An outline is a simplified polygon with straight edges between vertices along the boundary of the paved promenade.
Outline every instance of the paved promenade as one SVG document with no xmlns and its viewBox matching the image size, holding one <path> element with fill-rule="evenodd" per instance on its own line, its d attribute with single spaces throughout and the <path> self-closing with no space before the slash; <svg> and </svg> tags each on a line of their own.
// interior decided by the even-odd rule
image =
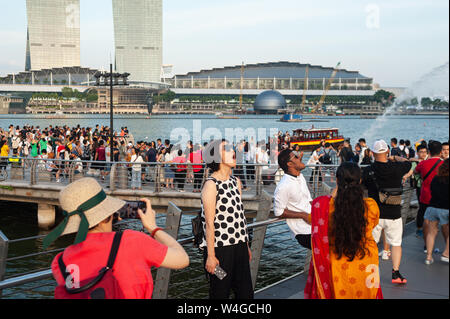
<svg viewBox="0 0 450 319">
<path fill-rule="evenodd" d="M 403 255 L 401 267 L 401 272 L 408 280 L 408 284 L 402 286 L 391 284 L 391 274 L 392 266 L 391 261 L 384 261 L 380 259 L 381 283 L 385 299 L 449 299 L 449 265 L 440 261 L 440 255 L 434 255 L 435 263 L 430 266 L 424 265 L 425 255 L 423 252 L 423 240 L 415 237 L 415 223 L 411 223 L 406 226 L 403 247 Z M 301 274 L 274 286 L 259 292 L 256 295 L 256 299 L 303 299 L 303 291 L 306 284 L 306 275 Z M 436 247 L 443 251 L 445 244 L 441 234 L 439 234 L 436 243 Z"/>
</svg>

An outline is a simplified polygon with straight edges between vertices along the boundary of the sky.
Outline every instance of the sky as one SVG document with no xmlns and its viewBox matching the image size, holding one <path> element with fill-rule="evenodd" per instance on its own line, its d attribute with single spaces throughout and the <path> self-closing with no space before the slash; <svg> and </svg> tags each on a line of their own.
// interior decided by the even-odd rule
<svg viewBox="0 0 450 319">
<path fill-rule="evenodd" d="M 163 63 L 174 65 L 174 72 L 178 74 L 245 63 L 259 63 L 285 61 L 305 63 L 333 67 L 340 61 L 345 69 L 355 71 L 372 78 L 383 87 L 408 87 L 431 70 L 449 61 L 449 0 L 443 0 L 296 0 L 164 0 L 163 35 Z M 81 63 L 83 67 L 107 69 L 114 52 L 114 38 L 111 0 L 81 0 Z M 25 60 L 27 18 L 25 0 L 0 0 L 0 76 L 24 70 Z"/>
</svg>

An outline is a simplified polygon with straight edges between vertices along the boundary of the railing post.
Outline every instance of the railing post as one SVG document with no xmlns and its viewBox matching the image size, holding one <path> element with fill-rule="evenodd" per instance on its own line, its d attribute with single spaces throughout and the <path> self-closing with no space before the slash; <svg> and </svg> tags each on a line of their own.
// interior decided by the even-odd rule
<svg viewBox="0 0 450 319">
<path fill-rule="evenodd" d="M 119 165 L 115 163 L 111 163 L 110 180 L 110 191 L 112 191 L 112 192 L 116 190 L 116 183 L 117 169 L 117 165 Z"/>
<path fill-rule="evenodd" d="M 165 232 L 177 240 L 179 231 L 182 212 L 178 207 L 171 202 L 169 202 L 166 218 L 166 223 Z M 161 268 L 158 270 L 155 282 L 153 299 L 167 299 L 170 280 L 171 274 L 171 269 Z"/>
<path fill-rule="evenodd" d="M 156 193 L 160 193 L 161 191 L 161 180 L 160 182 L 161 177 L 161 173 L 162 169 L 161 170 L 161 165 L 158 163 L 156 166 L 156 170 L 155 187 L 155 191 Z"/>
<path fill-rule="evenodd" d="M 256 177 L 255 175 L 256 191 L 256 195 L 259 196 L 261 195 L 262 191 L 262 166 L 256 166 L 256 171 L 255 169 Z"/>
<path fill-rule="evenodd" d="M 30 173 L 30 184 L 31 186 L 36 185 L 37 181 L 37 168 L 36 170 L 37 165 L 37 161 L 32 161 Z"/>
<path fill-rule="evenodd" d="M 117 172 L 119 184 L 118 187 L 120 189 L 127 189 L 128 187 L 128 172 L 127 168 L 125 164 L 119 164 L 119 166 L 117 168 L 118 174 Z"/>
<path fill-rule="evenodd" d="M 6 261 L 8 256 L 8 252 L 9 240 L 3 233 L 4 232 L 0 231 L 0 282 L 4 280 L 5 275 L 6 271 Z M 0 300 L 2 297 L 2 291 L 0 288 Z"/>
<path fill-rule="evenodd" d="M 268 225 L 267 226 L 257 228 L 253 232 L 253 239 L 251 245 L 252 259 L 250 265 L 253 287 L 255 289 L 261 257 L 262 252 L 264 245 L 265 238 Z M 257 216 L 255 222 L 260 222 L 268 220 L 272 206 L 272 197 L 265 191 L 263 191 L 260 200 L 258 208 Z"/>
<path fill-rule="evenodd" d="M 66 162 L 64 163 L 69 163 L 68 177 L 69 183 L 70 184 L 74 182 L 75 163 L 76 162 Z M 66 164 L 65 166 L 67 166 Z"/>
</svg>

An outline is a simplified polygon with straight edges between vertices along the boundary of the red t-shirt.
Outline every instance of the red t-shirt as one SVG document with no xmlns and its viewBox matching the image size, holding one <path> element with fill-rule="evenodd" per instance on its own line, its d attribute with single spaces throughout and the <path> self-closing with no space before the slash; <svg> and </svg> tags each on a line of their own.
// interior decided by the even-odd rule
<svg viewBox="0 0 450 319">
<path fill-rule="evenodd" d="M 153 279 L 151 273 L 151 267 L 160 267 L 166 256 L 168 248 L 147 235 L 136 231 L 126 230 L 123 235 L 114 266 L 114 276 L 117 280 L 121 288 L 126 299 L 151 299 L 153 291 Z M 65 250 L 63 260 L 67 267 L 70 265 L 77 265 L 80 270 L 80 281 L 96 277 L 101 269 L 106 266 L 110 252 L 115 233 L 97 233 L 89 234 L 84 242 L 69 247 Z M 58 264 L 58 259 L 62 253 L 56 256 L 52 263 L 52 269 L 53 275 L 59 286 L 65 283 Z"/>
<path fill-rule="evenodd" d="M 422 184 L 421 191 L 420 202 L 424 204 L 429 205 L 432 197 L 431 192 L 431 183 L 435 176 L 437 175 L 439 168 L 444 162 L 439 158 L 436 157 L 422 162 L 416 167 L 416 172 L 420 174 L 423 179 L 433 167 L 437 161 L 441 161 L 441 162 L 433 171 Z"/>
<path fill-rule="evenodd" d="M 182 156 L 177 156 L 173 161 L 174 163 L 183 164 L 187 162 L 186 158 Z M 187 166 L 185 165 L 176 165 L 177 169 L 176 171 L 178 172 L 182 172 L 182 171 L 186 170 Z"/>
<path fill-rule="evenodd" d="M 201 164 L 202 162 L 202 152 L 200 149 L 199 151 L 191 153 L 189 158 L 191 163 L 196 164 Z M 192 165 L 193 171 L 195 172 L 199 172 L 202 168 L 204 166 L 200 165 Z"/>
</svg>

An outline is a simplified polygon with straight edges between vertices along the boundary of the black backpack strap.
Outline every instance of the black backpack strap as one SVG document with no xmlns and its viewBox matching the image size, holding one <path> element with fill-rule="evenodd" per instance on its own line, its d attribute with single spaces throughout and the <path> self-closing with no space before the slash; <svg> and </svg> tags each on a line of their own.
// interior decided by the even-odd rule
<svg viewBox="0 0 450 319">
<path fill-rule="evenodd" d="M 115 234 L 113 242 L 107 264 L 107 266 L 101 269 L 97 277 L 91 281 L 91 282 L 84 286 L 79 288 L 71 289 L 67 288 L 67 285 L 65 285 L 66 291 L 70 294 L 78 294 L 86 291 L 90 289 L 99 283 L 103 278 L 106 273 L 113 268 L 116 259 L 123 233 L 120 232 Z M 58 260 L 59 265 L 62 275 L 67 283 L 67 278 L 71 275 L 66 270 L 66 266 L 63 261 L 63 253 Z"/>
<path fill-rule="evenodd" d="M 116 233 L 114 238 L 110 254 L 108 261 L 107 267 L 108 269 L 112 269 L 114 265 L 117 255 L 120 245 L 123 234 L 122 232 L 117 232 L 119 233 Z"/>
<path fill-rule="evenodd" d="M 428 178 L 433 172 L 436 168 L 436 167 L 443 161 L 439 159 L 431 169 L 426 175 L 423 179 L 422 181 L 425 182 L 425 180 L 429 179 Z"/>
</svg>

